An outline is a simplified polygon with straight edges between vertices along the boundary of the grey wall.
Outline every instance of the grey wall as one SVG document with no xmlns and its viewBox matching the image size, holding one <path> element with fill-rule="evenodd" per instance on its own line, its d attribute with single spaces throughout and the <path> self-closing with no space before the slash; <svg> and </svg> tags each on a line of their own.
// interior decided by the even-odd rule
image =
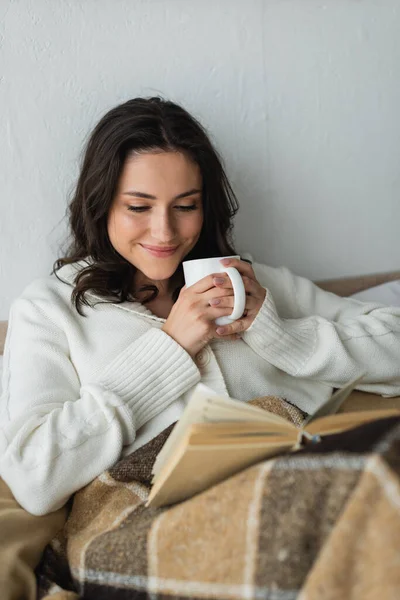
<svg viewBox="0 0 400 600">
<path fill-rule="evenodd" d="M 49 273 L 65 231 L 64 216 L 67 196 L 76 177 L 78 160 L 85 136 L 105 111 L 120 102 L 138 95 L 162 94 L 184 105 L 204 123 L 224 157 L 231 180 L 241 202 L 241 212 L 237 220 L 236 239 L 239 250 L 250 250 L 257 260 L 273 265 L 284 265 L 312 279 L 400 269 L 400 169 L 400 121 L 397 114 L 400 103 L 400 3 L 396 0 L 179 0 L 0 0 L 0 319 L 7 319 L 10 303 L 33 278 Z"/>
</svg>

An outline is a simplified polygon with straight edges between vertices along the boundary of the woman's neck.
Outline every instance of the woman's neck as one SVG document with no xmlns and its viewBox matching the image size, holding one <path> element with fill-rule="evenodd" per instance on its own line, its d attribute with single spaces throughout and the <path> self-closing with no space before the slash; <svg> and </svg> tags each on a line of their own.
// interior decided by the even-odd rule
<svg viewBox="0 0 400 600">
<path fill-rule="evenodd" d="M 156 298 L 145 304 L 149 306 L 161 305 L 167 305 L 171 300 L 172 296 L 172 292 L 170 288 L 170 279 L 157 281 L 148 278 L 140 272 L 137 272 L 134 281 L 134 294 L 137 300 L 141 303 L 149 294 L 149 289 L 141 291 L 141 288 L 151 286 L 155 286 L 158 291 Z"/>
<path fill-rule="evenodd" d="M 174 303 L 171 297 L 166 296 L 162 298 L 157 297 L 153 300 L 149 302 L 145 305 L 153 314 L 159 317 L 167 319 Z"/>
</svg>

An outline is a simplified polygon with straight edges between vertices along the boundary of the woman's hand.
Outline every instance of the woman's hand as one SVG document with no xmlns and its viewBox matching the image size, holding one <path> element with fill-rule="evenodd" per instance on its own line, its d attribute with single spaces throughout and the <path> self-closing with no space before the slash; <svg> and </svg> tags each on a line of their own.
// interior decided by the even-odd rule
<svg viewBox="0 0 400 600">
<path fill-rule="evenodd" d="M 217 290 L 218 280 L 224 281 L 227 276 L 223 273 L 217 273 L 205 277 L 188 288 L 184 286 L 181 290 L 179 296 L 172 309 L 162 329 L 166 333 L 184 348 L 193 358 L 201 349 L 215 337 L 221 337 L 216 335 L 216 326 L 215 321 L 218 317 L 230 315 L 232 311 L 233 301 L 233 288 L 220 286 Z M 230 334 L 224 335 L 224 339 L 236 340 L 239 336 L 234 332 Z M 220 299 L 221 304 L 210 304 L 211 299 Z M 228 296 L 232 297 L 230 302 Z"/>
<path fill-rule="evenodd" d="M 244 314 L 241 318 L 228 325 L 217 327 L 216 332 L 218 336 L 223 338 L 244 332 L 249 328 L 259 311 L 266 297 L 266 289 L 261 286 L 257 280 L 252 266 L 247 262 L 236 259 L 224 259 L 220 261 L 225 266 L 233 267 L 237 269 L 241 275 L 244 283 L 246 294 L 246 302 Z M 216 284 L 216 287 L 225 291 L 230 290 L 230 294 L 223 296 L 218 303 L 218 307 L 229 307 L 232 313 L 234 303 L 234 299 L 232 286 L 229 278 L 226 274 L 222 273 L 219 275 L 224 278 L 224 283 Z M 216 294 L 214 298 L 219 299 L 219 295 Z M 214 305 L 214 300 L 212 299 L 210 304 Z"/>
</svg>

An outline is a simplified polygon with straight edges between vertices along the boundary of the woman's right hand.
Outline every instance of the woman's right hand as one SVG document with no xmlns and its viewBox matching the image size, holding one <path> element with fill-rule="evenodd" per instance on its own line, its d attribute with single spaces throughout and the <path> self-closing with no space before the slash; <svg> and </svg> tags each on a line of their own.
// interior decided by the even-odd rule
<svg viewBox="0 0 400 600">
<path fill-rule="evenodd" d="M 181 290 L 179 296 L 172 309 L 162 329 L 188 352 L 192 358 L 208 343 L 216 336 L 216 326 L 215 321 L 218 317 L 230 315 L 233 311 L 230 307 L 221 308 L 209 305 L 211 300 L 233 296 L 233 288 L 217 288 L 214 283 L 214 278 L 227 278 L 226 273 L 216 273 L 205 277 L 189 287 L 184 286 Z M 224 340 L 236 340 L 239 336 L 235 334 L 228 336 L 223 336 Z"/>
</svg>

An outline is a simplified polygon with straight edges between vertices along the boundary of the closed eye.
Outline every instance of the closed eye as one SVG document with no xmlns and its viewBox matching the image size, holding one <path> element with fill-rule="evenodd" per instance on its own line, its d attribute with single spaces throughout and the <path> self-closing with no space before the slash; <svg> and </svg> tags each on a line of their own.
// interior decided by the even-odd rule
<svg viewBox="0 0 400 600">
<path fill-rule="evenodd" d="M 128 206 L 127 208 L 129 211 L 136 212 L 143 212 L 149 209 L 149 207 L 132 206 Z"/>
<path fill-rule="evenodd" d="M 173 207 L 183 212 L 187 212 L 192 211 L 197 209 L 199 207 L 195 204 L 191 204 L 193 205 L 180 205 Z M 127 206 L 128 210 L 133 212 L 140 213 L 144 212 L 150 209 L 152 207 L 146 206 Z"/>
<path fill-rule="evenodd" d="M 195 204 L 186 206 L 185 205 L 179 206 L 174 207 L 182 211 L 190 211 L 195 210 L 197 209 L 197 205 Z"/>
</svg>

